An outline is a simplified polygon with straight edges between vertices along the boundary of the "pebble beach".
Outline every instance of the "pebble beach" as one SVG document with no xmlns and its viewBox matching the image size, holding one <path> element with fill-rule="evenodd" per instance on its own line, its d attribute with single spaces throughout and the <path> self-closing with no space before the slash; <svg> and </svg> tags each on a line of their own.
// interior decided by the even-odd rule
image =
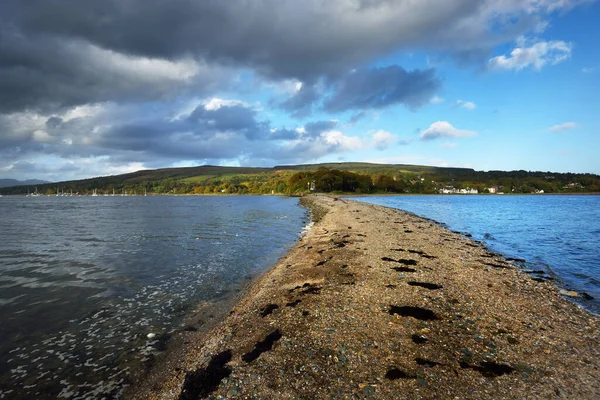
<svg viewBox="0 0 600 400">
<path fill-rule="evenodd" d="M 536 280 L 512 263 L 470 239 L 423 218 L 394 209 L 325 196 L 308 196 L 301 200 L 312 212 L 314 226 L 273 269 L 254 280 L 231 310 L 209 328 L 185 330 L 173 338 L 173 348 L 143 382 L 128 392 L 129 399 L 196 399 L 200 398 L 265 399 L 319 399 L 342 398 L 379 399 L 546 399 L 553 398 L 600 399 L 600 319 L 565 299 L 551 281 Z"/>
</svg>

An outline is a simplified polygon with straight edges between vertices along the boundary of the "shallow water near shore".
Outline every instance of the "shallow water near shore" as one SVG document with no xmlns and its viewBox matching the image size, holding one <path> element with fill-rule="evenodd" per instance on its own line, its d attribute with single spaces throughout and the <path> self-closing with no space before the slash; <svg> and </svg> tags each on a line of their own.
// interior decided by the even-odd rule
<svg viewBox="0 0 600 400">
<path fill-rule="evenodd" d="M 587 293 L 595 299 L 573 298 L 577 303 L 596 314 L 600 313 L 600 196 L 571 195 L 555 196 L 508 195 L 504 196 L 476 196 L 412 195 L 408 196 L 379 196 L 350 198 L 355 200 L 404 210 L 441 223 L 452 230 L 472 235 L 472 239 L 484 242 L 487 247 L 508 257 L 527 260 L 522 267 L 527 270 L 542 271 L 558 280 L 560 286 L 582 293 Z"/>
<path fill-rule="evenodd" d="M 130 381 L 130 376 L 151 363 L 154 355 L 161 351 L 173 330 L 181 329 L 186 316 L 194 312 L 197 304 L 223 301 L 236 293 L 247 278 L 263 272 L 296 243 L 303 226 L 308 223 L 306 210 L 298 205 L 297 199 L 259 196 L 228 197 L 4 197 L 0 203 L 0 393 L 0 399 L 41 398 L 115 398 Z"/>
</svg>

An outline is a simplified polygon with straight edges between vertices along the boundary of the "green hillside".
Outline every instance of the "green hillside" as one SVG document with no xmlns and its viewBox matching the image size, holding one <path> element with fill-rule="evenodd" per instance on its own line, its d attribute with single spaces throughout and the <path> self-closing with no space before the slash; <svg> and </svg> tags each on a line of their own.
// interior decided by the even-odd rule
<svg viewBox="0 0 600 400">
<path fill-rule="evenodd" d="M 600 192 L 600 176 L 592 174 L 578 174 L 522 171 L 492 171 L 484 172 L 466 168 L 452 168 L 397 164 L 352 163 L 353 162 L 298 165 L 285 165 L 268 168 L 205 166 L 144 170 L 126 174 L 55 183 L 1 188 L 0 193 L 7 195 L 32 193 L 36 191 L 41 194 L 71 193 L 83 195 L 96 194 L 231 194 L 296 194 L 308 191 L 313 186 L 316 191 L 360 193 L 437 193 L 444 188 L 463 189 L 476 189 L 480 194 L 492 189 L 506 193 L 561 193 Z"/>
<path fill-rule="evenodd" d="M 399 173 L 434 174 L 432 173 L 451 174 L 459 172 L 468 173 L 473 173 L 474 169 L 424 166 L 417 165 L 397 164 L 382 164 L 353 162 L 344 162 L 340 163 L 330 163 L 276 166 L 274 169 L 281 170 L 293 170 L 314 171 L 320 168 L 327 168 L 345 171 L 349 171 L 364 174 Z"/>
</svg>

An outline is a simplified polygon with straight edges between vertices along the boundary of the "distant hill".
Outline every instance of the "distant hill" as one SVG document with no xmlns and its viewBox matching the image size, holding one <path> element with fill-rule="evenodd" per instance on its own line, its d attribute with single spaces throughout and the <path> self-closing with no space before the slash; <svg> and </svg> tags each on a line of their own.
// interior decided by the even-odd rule
<svg viewBox="0 0 600 400">
<path fill-rule="evenodd" d="M 275 171 L 276 170 L 316 171 L 320 168 L 327 168 L 360 173 L 369 174 L 397 172 L 406 173 L 424 174 L 429 173 L 446 173 L 450 174 L 455 173 L 473 173 L 474 169 L 464 168 L 440 167 L 401 164 L 382 164 L 359 162 L 342 162 L 338 163 L 329 163 L 311 164 L 274 166 Z"/>
<path fill-rule="evenodd" d="M 126 182 L 140 182 L 152 180 L 165 179 L 169 178 L 182 179 L 204 176 L 236 175 L 255 174 L 268 172 L 272 172 L 274 168 L 244 167 L 214 166 L 208 165 L 203 166 L 173 168 L 169 168 L 150 170 L 142 170 L 131 173 L 107 177 L 93 178 L 91 179 L 112 179 L 117 178 Z"/>
<path fill-rule="evenodd" d="M 33 179 L 29 180 L 21 181 L 14 179 L 0 179 L 0 188 L 7 187 L 23 186 L 38 185 L 50 183 L 49 181 L 39 180 Z"/>
<path fill-rule="evenodd" d="M 563 193 L 600 192 L 600 175 L 586 174 L 521 171 L 478 171 L 468 168 L 454 168 L 399 164 L 380 164 L 356 162 L 299 165 L 281 165 L 270 168 L 248 167 L 205 166 L 143 170 L 125 174 L 54 183 L 47 183 L 38 180 L 21 182 L 14 180 L 0 180 L 4 187 L 0 190 L 1 194 L 26 194 L 37 189 L 38 193 L 48 195 L 62 193 L 88 195 L 95 192 L 99 195 L 164 194 L 217 194 L 224 193 L 253 194 L 293 194 L 307 190 L 308 184 L 318 176 L 328 182 L 326 187 L 359 187 L 346 182 L 360 182 L 360 193 L 394 192 L 399 193 L 439 193 L 441 189 L 453 188 L 458 189 L 474 188 L 481 193 L 492 190 L 510 193 Z M 333 173 L 318 170 L 325 168 Z"/>
<path fill-rule="evenodd" d="M 255 178 L 260 175 L 277 173 L 286 175 L 286 171 L 292 174 L 296 171 L 314 171 L 320 168 L 328 168 L 371 175 L 380 174 L 393 174 L 404 173 L 413 175 L 439 173 L 445 175 L 451 175 L 458 172 L 465 174 L 473 173 L 473 169 L 436 167 L 398 164 L 382 164 L 351 162 L 344 163 L 331 163 L 296 165 L 283 165 L 270 168 L 252 167 L 237 167 L 208 165 L 193 167 L 168 168 L 149 170 L 142 170 L 125 174 L 92 178 L 80 180 L 52 183 L 41 181 L 25 181 L 7 180 L 15 183 L 3 187 L 15 187 L 6 194 L 18 194 L 25 193 L 34 185 L 43 185 L 38 188 L 40 192 L 55 193 L 57 189 L 83 193 L 89 193 L 95 189 L 112 192 L 112 188 L 118 192 L 125 189 L 154 191 L 157 182 L 174 181 L 179 183 L 193 185 L 213 183 L 225 180 L 232 180 L 237 181 L 246 176 Z"/>
<path fill-rule="evenodd" d="M 274 172 L 274 168 L 213 166 L 206 165 L 195 167 L 169 168 L 150 170 L 142 170 L 125 174 L 90 178 L 81 180 L 67 181 L 53 183 L 45 182 L 41 185 L 36 183 L 23 183 L 3 188 L 0 193 L 5 194 L 25 194 L 33 189 L 33 185 L 37 185 L 38 192 L 44 194 L 68 193 L 91 194 L 95 189 L 101 194 L 114 192 L 118 194 L 125 193 L 142 193 L 146 192 L 155 193 L 173 193 L 173 187 L 185 186 L 185 190 L 199 183 L 228 180 L 238 176 L 256 176 L 260 174 L 268 174 Z"/>
</svg>

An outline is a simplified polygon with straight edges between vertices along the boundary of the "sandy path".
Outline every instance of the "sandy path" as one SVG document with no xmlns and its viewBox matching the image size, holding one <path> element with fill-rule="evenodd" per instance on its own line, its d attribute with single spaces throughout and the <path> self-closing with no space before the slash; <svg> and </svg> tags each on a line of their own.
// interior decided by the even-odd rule
<svg viewBox="0 0 600 400">
<path fill-rule="evenodd" d="M 327 212 L 311 231 L 277 266 L 256 282 L 230 314 L 208 334 L 193 332 L 184 333 L 186 354 L 169 362 L 137 393 L 136 398 L 196 398 L 327 399 L 331 398 L 416 399 L 557 398 L 600 399 L 600 320 L 560 297 L 557 288 L 550 283 L 537 281 L 480 245 L 424 219 L 392 209 L 327 197 L 311 197 L 312 206 Z"/>
</svg>

